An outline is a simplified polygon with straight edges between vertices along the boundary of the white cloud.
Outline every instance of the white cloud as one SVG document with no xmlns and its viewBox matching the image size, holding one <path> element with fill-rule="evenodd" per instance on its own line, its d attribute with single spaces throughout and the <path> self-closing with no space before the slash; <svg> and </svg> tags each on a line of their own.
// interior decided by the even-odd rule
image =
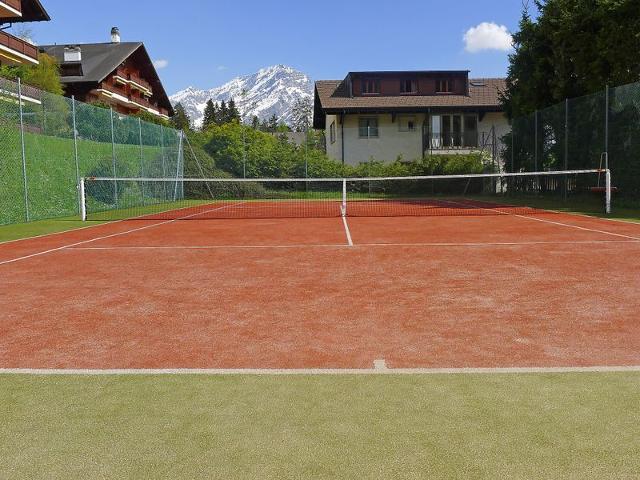
<svg viewBox="0 0 640 480">
<path fill-rule="evenodd" d="M 217 68 L 218 71 L 224 71 L 228 69 L 228 67 L 224 65 L 219 65 Z"/>
<path fill-rule="evenodd" d="M 474 53 L 486 50 L 494 50 L 507 51 L 512 49 L 513 39 L 506 26 L 497 24 L 492 22 L 483 22 L 476 26 L 469 29 L 464 35 L 465 49 L 467 52 Z"/>
<path fill-rule="evenodd" d="M 159 60 L 155 60 L 153 63 L 156 69 L 162 69 L 166 68 L 169 64 L 169 61 L 165 59 L 157 59 Z"/>
</svg>

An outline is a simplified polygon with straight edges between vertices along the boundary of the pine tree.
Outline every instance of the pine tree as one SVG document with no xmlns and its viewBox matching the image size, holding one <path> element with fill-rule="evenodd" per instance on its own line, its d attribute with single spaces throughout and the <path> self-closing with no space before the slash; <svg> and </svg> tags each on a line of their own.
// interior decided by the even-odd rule
<svg viewBox="0 0 640 480">
<path fill-rule="evenodd" d="M 216 124 L 216 120 L 217 112 L 216 104 L 210 99 L 209 99 L 206 104 L 204 112 L 204 118 L 202 126 L 202 130 L 204 131 L 212 125 Z"/>
<path fill-rule="evenodd" d="M 299 132 L 305 132 L 309 130 L 311 123 L 312 114 L 313 110 L 313 106 L 310 99 L 304 98 L 297 99 L 292 108 L 292 126 L 294 131 Z"/>
<path fill-rule="evenodd" d="M 278 118 L 275 113 L 269 118 L 269 119 L 267 123 L 267 128 L 269 132 L 274 133 L 277 131 L 279 123 Z"/>
<path fill-rule="evenodd" d="M 181 103 L 178 103 L 174 109 L 175 113 L 171 120 L 171 125 L 178 130 L 185 131 L 189 131 L 191 128 L 191 122 L 189 117 L 186 111 Z"/>
<path fill-rule="evenodd" d="M 241 120 L 240 113 L 237 107 L 233 98 L 232 97 L 229 101 L 228 106 L 228 119 L 227 123 L 232 122 L 238 122 L 238 124 Z"/>
<path fill-rule="evenodd" d="M 218 125 L 222 125 L 229 122 L 229 111 L 227 105 L 224 100 L 223 100 L 220 105 L 219 110 L 218 121 Z"/>
<path fill-rule="evenodd" d="M 254 130 L 258 130 L 260 127 L 260 123 L 259 119 L 255 114 L 252 119 L 251 125 Z"/>
</svg>

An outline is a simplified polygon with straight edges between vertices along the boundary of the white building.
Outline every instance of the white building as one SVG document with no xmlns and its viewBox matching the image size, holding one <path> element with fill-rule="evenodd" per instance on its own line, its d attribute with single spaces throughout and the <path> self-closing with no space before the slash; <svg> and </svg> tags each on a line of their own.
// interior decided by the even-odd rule
<svg viewBox="0 0 640 480">
<path fill-rule="evenodd" d="M 318 81 L 315 86 L 314 127 L 325 131 L 328 155 L 336 160 L 353 165 L 374 160 L 390 162 L 400 158 L 404 161 L 413 161 L 429 154 L 466 153 L 490 150 L 511 128 L 500 104 L 499 95 L 505 88 L 505 79 L 469 79 L 469 71 L 411 71 L 407 72 L 350 72 L 343 81 Z"/>
</svg>

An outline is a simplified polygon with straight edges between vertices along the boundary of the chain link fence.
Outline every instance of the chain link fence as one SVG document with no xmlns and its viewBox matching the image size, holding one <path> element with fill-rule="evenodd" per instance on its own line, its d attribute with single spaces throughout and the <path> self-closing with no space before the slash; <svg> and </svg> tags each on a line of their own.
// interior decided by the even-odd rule
<svg viewBox="0 0 640 480">
<path fill-rule="evenodd" d="M 629 202 L 635 206 L 640 199 L 640 82 L 605 90 L 588 96 L 571 99 L 547 108 L 513 120 L 512 133 L 504 137 L 503 164 L 507 172 L 524 172 L 610 168 L 617 197 L 622 203 Z M 604 185 L 580 186 L 586 190 L 593 190 Z"/>
<path fill-rule="evenodd" d="M 0 225 L 79 215 L 78 185 L 80 177 L 107 176 L 182 178 L 184 170 L 182 151 L 181 132 L 134 118 L 121 115 L 112 110 L 86 104 L 61 96 L 45 92 L 0 77 Z"/>
</svg>

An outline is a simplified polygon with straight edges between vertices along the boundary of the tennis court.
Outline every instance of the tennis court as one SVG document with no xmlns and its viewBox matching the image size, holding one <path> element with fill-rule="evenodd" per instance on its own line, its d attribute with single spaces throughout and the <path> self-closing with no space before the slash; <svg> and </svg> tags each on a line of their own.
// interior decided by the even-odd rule
<svg viewBox="0 0 640 480">
<path fill-rule="evenodd" d="M 325 200 L 210 201 L 44 237 L 0 244 L 0 312 L 0 369 L 357 369 L 526 368 L 549 367 L 626 367 L 640 365 L 638 312 L 640 308 L 640 225 L 468 198 L 349 201 L 350 216 L 340 215 L 341 201 L 327 195 Z"/>
</svg>

